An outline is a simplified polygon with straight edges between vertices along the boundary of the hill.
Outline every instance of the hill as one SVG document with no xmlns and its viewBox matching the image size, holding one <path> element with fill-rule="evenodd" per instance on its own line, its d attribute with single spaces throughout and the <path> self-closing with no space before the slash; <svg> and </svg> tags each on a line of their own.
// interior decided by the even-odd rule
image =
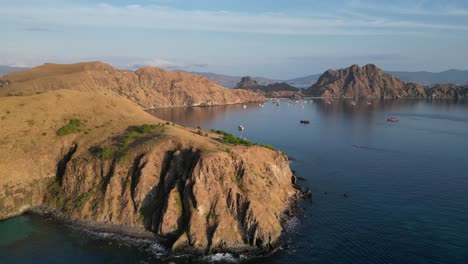
<svg viewBox="0 0 468 264">
<path fill-rule="evenodd" d="M 355 65 L 339 70 L 328 70 L 322 74 L 316 83 L 307 89 L 307 93 L 319 97 L 336 97 L 359 98 L 389 98 L 412 97 L 427 97 L 426 88 L 419 84 L 407 83 L 397 78 L 385 73 L 385 72 L 371 63 L 362 67 Z"/>
<path fill-rule="evenodd" d="M 99 62 L 87 62 L 72 64 L 45 64 L 31 69 L 18 72 L 14 72 L 0 78 L 0 96 L 13 95 L 25 95 L 59 89 L 68 89 L 93 92 L 107 93 L 111 92 L 130 99 L 146 109 L 165 107 L 198 106 L 221 105 L 263 100 L 263 97 L 253 92 L 244 90 L 233 90 L 227 89 L 203 77 L 188 73 L 170 71 L 149 67 L 142 68 L 134 72 L 116 69 L 107 64 Z"/>
<path fill-rule="evenodd" d="M 39 94 L 24 96 L 0 97 L 0 215 L 0 220 L 20 214 L 27 210 L 35 209 L 77 226 L 151 239 L 158 237 L 158 242 L 176 250 L 194 251 L 202 254 L 221 251 L 262 250 L 277 246 L 282 229 L 283 211 L 287 210 L 296 194 L 291 182 L 292 176 L 287 157 L 280 152 L 258 146 L 224 143 L 227 135 L 198 129 L 185 128 L 156 118 L 147 113 L 134 103 L 117 95 L 85 92 L 70 90 L 55 90 Z"/>
</svg>

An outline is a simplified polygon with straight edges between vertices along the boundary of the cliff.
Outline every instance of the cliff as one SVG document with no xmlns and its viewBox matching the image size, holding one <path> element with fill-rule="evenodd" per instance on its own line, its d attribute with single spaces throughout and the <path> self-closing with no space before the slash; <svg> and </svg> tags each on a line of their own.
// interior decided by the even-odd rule
<svg viewBox="0 0 468 264">
<path fill-rule="evenodd" d="M 463 86 L 452 84 L 440 84 L 442 85 L 437 85 L 429 89 L 428 94 L 429 98 L 434 99 L 467 99 L 468 97 L 468 87 L 467 85 Z"/>
<path fill-rule="evenodd" d="M 287 157 L 280 152 L 257 146 L 235 146 L 222 143 L 219 135 L 208 131 L 186 128 L 160 120 L 146 113 L 135 104 L 116 95 L 107 95 L 67 90 L 57 90 L 35 95 L 0 98 L 0 116 L 2 123 L 0 130 L 0 219 L 8 218 L 40 205 L 57 209 L 72 221 L 94 228 L 115 227 L 144 234 L 148 233 L 167 246 L 175 250 L 193 251 L 200 253 L 223 251 L 260 250 L 273 246 L 278 242 L 287 210 L 297 193 L 291 184 L 292 176 Z"/>
<path fill-rule="evenodd" d="M 165 107 L 198 106 L 221 105 L 265 100 L 262 96 L 254 92 L 243 90 L 231 90 L 214 83 L 204 77 L 188 73 L 168 71 L 157 68 L 146 67 L 133 72 L 116 69 L 107 64 L 99 62 L 87 62 L 72 64 L 46 64 L 27 70 L 19 72 L 14 72 L 0 78 L 0 96 L 13 95 L 28 95 L 51 90 L 68 89 L 91 92 L 108 93 L 115 93 L 132 101 L 147 109 Z"/>
<path fill-rule="evenodd" d="M 338 70 L 328 70 L 322 74 L 316 83 L 307 89 L 307 93 L 313 96 L 322 97 L 335 97 L 358 98 L 389 98 L 412 97 L 427 97 L 427 93 L 425 87 L 421 85 L 412 83 L 407 83 L 384 72 L 384 71 L 372 64 L 361 67 L 357 65 L 353 65 L 347 68 Z"/>
<path fill-rule="evenodd" d="M 266 97 L 272 97 L 276 98 L 281 97 L 290 97 L 301 93 L 301 89 L 292 86 L 284 82 L 278 83 L 274 83 L 266 85 L 261 85 L 256 81 L 247 75 L 246 77 L 242 77 L 241 81 L 233 89 L 238 89 L 251 90 L 262 94 Z"/>
</svg>

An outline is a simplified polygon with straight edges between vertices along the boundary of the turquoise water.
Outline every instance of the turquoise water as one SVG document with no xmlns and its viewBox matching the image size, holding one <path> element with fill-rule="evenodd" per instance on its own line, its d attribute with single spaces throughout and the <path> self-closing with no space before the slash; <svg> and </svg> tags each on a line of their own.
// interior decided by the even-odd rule
<svg viewBox="0 0 468 264">
<path fill-rule="evenodd" d="M 245 110 L 241 105 L 205 108 L 163 109 L 151 112 L 156 116 L 184 125 L 225 130 L 250 140 L 272 145 L 291 156 L 291 166 L 302 179 L 300 184 L 314 193 L 313 201 L 303 203 L 304 215 L 293 222 L 286 237 L 289 245 L 274 256 L 251 262 L 260 263 L 468 263 L 468 104 L 448 101 L 436 102 L 409 100 L 360 102 L 354 107 L 347 101 L 336 100 L 330 104 L 318 100 L 299 104 L 282 101 L 279 106 L 267 102 L 263 108 L 256 104 L 248 104 Z M 128 242 L 109 242 L 106 238 L 54 224 L 36 216 L 24 216 L 0 222 L 0 263 L 160 263 L 147 248 Z M 391 116 L 400 117 L 399 123 L 389 123 L 385 120 Z M 299 125 L 300 119 L 310 119 L 310 125 Z M 244 132 L 237 131 L 238 124 L 246 127 Z M 174 262 L 188 262 L 187 257 Z"/>
</svg>

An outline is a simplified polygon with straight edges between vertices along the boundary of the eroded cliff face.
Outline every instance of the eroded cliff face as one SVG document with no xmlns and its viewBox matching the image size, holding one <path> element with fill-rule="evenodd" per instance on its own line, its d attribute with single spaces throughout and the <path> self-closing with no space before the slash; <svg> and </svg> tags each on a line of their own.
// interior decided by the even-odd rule
<svg viewBox="0 0 468 264">
<path fill-rule="evenodd" d="M 175 250 L 192 251 L 198 253 L 267 249 L 275 246 L 281 233 L 285 214 L 297 194 L 291 183 L 293 177 L 286 156 L 280 152 L 257 146 L 250 147 L 226 145 L 220 142 L 218 134 L 181 127 L 155 118 L 144 112 L 135 105 L 116 96 L 108 96 L 72 91 L 61 90 L 32 96 L 0 98 L 0 112 L 9 112 L 3 120 L 7 126 L 1 128 L 0 163 L 0 219 L 17 215 L 33 207 L 42 205 L 59 210 L 72 221 L 83 223 L 92 228 L 111 225 L 154 234 L 158 240 Z M 55 133 L 71 117 L 81 119 L 82 125 L 78 132 L 60 136 Z M 22 105 L 23 109 L 9 110 Z M 144 122 L 152 126 L 141 126 Z"/>
<path fill-rule="evenodd" d="M 250 247 L 266 248 L 277 242 L 282 230 L 283 212 L 291 202 L 295 192 L 291 185 L 292 176 L 287 159 L 283 154 L 260 147 L 235 147 L 228 153 L 221 149 L 204 150 L 192 142 L 187 144 L 183 139 L 158 135 L 153 136 L 157 138 L 148 138 L 145 147 L 129 150 L 123 161 L 121 156 L 106 160 L 90 158 L 86 151 L 77 151 L 66 164 L 66 168 L 49 187 L 45 200 L 47 205 L 62 210 L 73 218 L 91 220 L 101 223 L 140 227 L 151 231 L 161 237 L 166 244 L 174 249 L 195 250 L 200 253 L 224 250 L 222 249 L 240 250 Z"/>
<path fill-rule="evenodd" d="M 468 86 L 463 86 L 452 84 L 440 84 L 442 85 L 437 85 L 429 89 L 428 96 L 432 99 L 464 99 L 468 98 Z"/>
<path fill-rule="evenodd" d="M 379 68 L 372 64 L 369 64 L 362 67 L 355 65 L 339 70 L 329 70 L 324 73 L 315 84 L 310 87 L 307 92 L 314 96 L 321 97 L 335 97 L 358 98 L 389 98 L 412 97 L 428 97 L 424 86 L 412 83 L 407 83 L 397 78 L 385 73 Z"/>
<path fill-rule="evenodd" d="M 68 89 L 91 92 L 114 93 L 133 101 L 146 109 L 166 107 L 199 106 L 222 105 L 258 101 L 263 101 L 265 97 L 252 91 L 227 89 L 203 77 L 188 73 L 169 71 L 151 67 L 145 67 L 133 72 L 116 69 L 107 64 L 99 62 L 86 62 L 88 63 L 64 64 L 45 64 L 25 71 L 15 72 L 0 78 L 0 95 L 25 95 L 57 89 Z"/>
</svg>

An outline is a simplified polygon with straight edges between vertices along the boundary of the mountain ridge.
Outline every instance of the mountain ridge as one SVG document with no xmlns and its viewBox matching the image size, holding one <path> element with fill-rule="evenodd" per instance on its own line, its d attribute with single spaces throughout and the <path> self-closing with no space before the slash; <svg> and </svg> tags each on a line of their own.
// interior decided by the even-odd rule
<svg viewBox="0 0 468 264">
<path fill-rule="evenodd" d="M 37 67 L 22 71 L 11 73 L 0 78 L 0 96 L 13 95 L 23 95 L 59 89 L 68 89 L 106 93 L 111 92 L 130 99 L 146 109 L 165 107 L 201 106 L 232 104 L 265 100 L 262 96 L 248 90 L 231 90 L 216 84 L 204 77 L 189 73 L 175 72 L 152 67 L 144 67 L 134 72 L 130 71 L 117 69 L 108 64 L 100 62 L 84 62 L 71 64 L 61 64 L 47 63 Z"/>
</svg>

